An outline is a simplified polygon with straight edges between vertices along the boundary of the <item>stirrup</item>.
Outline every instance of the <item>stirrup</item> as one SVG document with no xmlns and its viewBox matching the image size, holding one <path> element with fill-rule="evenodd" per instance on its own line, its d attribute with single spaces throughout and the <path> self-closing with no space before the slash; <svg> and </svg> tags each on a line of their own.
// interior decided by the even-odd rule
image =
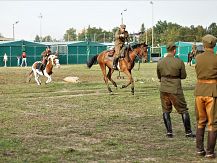
<svg viewBox="0 0 217 163">
<path fill-rule="evenodd" d="M 118 70 L 117 66 L 113 65 L 113 67 L 112 67 L 114 70 Z"/>
</svg>

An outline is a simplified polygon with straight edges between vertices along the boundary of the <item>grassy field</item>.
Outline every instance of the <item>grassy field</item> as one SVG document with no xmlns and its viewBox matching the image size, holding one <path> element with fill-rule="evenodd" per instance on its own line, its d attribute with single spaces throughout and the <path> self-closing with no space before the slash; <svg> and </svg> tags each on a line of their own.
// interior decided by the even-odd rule
<svg viewBox="0 0 217 163">
<path fill-rule="evenodd" d="M 116 91 L 112 85 L 113 94 L 108 94 L 102 76 L 101 71 L 98 65 L 94 65 L 91 69 L 87 69 L 85 65 L 77 65 L 63 66 L 59 69 L 55 68 L 53 76 L 53 82 L 46 85 L 44 83 L 46 79 L 43 77 L 41 86 L 37 86 L 33 78 L 30 83 L 26 83 L 26 76 L 30 70 L 30 67 L 25 68 L 17 67 L 8 68 L 0 67 L 0 74 L 0 162 L 5 163 L 38 162 L 42 163 L 47 162 L 59 162 L 63 163 L 70 162 L 147 162 L 211 162 L 208 160 L 195 156 L 195 139 L 185 138 L 184 129 L 182 122 L 181 116 L 174 110 L 171 115 L 175 137 L 171 139 L 166 138 L 165 133 L 165 129 L 162 118 L 162 114 L 158 89 L 159 83 L 156 76 L 156 63 L 142 64 L 139 72 L 137 64 L 132 72 L 135 80 L 135 96 L 131 95 L 130 88 L 120 89 L 121 85 L 125 83 L 126 79 L 117 79 L 118 72 L 114 73 L 113 78 L 116 80 L 119 87 Z M 186 66 L 188 75 L 187 79 L 183 81 L 184 92 L 191 117 L 193 130 L 195 131 L 194 99 L 193 92 L 196 79 L 195 76 L 194 67 Z M 69 76 L 79 76 L 81 83 L 76 84 L 63 82 L 63 78 Z"/>
</svg>

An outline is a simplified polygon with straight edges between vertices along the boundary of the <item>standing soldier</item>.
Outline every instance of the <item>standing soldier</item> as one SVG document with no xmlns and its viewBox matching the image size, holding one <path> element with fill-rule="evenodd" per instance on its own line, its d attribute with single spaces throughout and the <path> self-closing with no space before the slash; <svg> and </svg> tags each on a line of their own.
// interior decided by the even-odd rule
<svg viewBox="0 0 217 163">
<path fill-rule="evenodd" d="M 126 25 L 123 24 L 119 26 L 121 27 L 116 31 L 115 36 L 115 53 L 113 63 L 113 69 L 117 70 L 118 59 L 124 55 L 125 48 L 124 44 L 125 46 L 125 42 L 127 42 L 128 44 L 129 40 L 129 35 L 127 31 L 124 29 L 126 29 Z"/>
<path fill-rule="evenodd" d="M 183 90 L 181 84 L 181 79 L 185 79 L 187 75 L 186 72 L 184 63 L 179 58 L 175 58 L 176 50 L 176 45 L 173 43 L 169 43 L 167 46 L 167 52 L 168 52 L 167 56 L 158 62 L 157 67 L 157 74 L 158 78 L 160 81 L 160 94 L 161 102 L 163 113 L 163 118 L 165 126 L 167 130 L 167 137 L 172 138 L 173 136 L 172 126 L 171 121 L 170 114 L 172 111 L 172 104 L 180 115 L 181 114 L 185 130 L 186 137 L 195 137 L 195 136 L 192 132 L 191 128 L 190 117 L 188 111 L 187 104 L 184 97 Z"/>
<path fill-rule="evenodd" d="M 196 143 L 197 155 L 202 156 L 209 158 L 215 158 L 215 154 L 214 151 L 216 143 L 217 131 L 217 57 L 214 53 L 214 48 L 216 44 L 217 38 L 213 36 L 208 34 L 202 38 L 202 40 L 205 52 L 199 54 L 196 58 L 196 64 L 195 68 L 197 77 L 197 81 L 195 89 L 195 97 L 196 95 L 195 104 L 197 124 L 196 139 Z M 204 135 L 206 124 L 208 129 L 208 134 L 207 151 L 204 150 Z"/>
</svg>

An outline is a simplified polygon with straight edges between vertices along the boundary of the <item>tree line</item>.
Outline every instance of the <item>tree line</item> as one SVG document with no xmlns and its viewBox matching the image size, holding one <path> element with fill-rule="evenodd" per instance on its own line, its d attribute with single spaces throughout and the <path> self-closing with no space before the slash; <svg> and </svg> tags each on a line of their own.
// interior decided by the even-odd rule
<svg viewBox="0 0 217 163">
<path fill-rule="evenodd" d="M 215 36 L 217 36 L 217 24 L 213 22 L 208 27 L 204 27 L 201 25 L 196 26 L 192 25 L 190 27 L 184 26 L 178 25 L 180 24 L 164 21 L 159 20 L 156 24 L 153 29 L 154 33 L 154 46 L 164 45 L 168 42 L 171 41 L 175 42 L 179 41 L 190 42 L 201 42 L 201 38 L 206 34 L 211 34 Z M 58 40 L 49 35 L 45 36 L 41 38 L 40 37 L 39 35 L 36 35 L 34 41 L 37 42 L 47 42 L 70 41 L 90 41 L 102 43 L 103 42 L 112 42 L 114 41 L 114 37 L 116 30 L 120 27 L 115 27 L 110 31 L 105 30 L 101 28 L 87 26 L 89 27 L 85 29 L 78 33 L 75 28 L 72 27 L 65 31 L 65 33 L 62 40 Z M 148 45 L 151 45 L 152 41 L 152 28 L 145 28 L 144 22 L 140 28 L 140 30 L 136 33 L 130 33 L 130 40 L 133 42 L 147 42 Z M 1 32 L 0 36 L 2 36 Z"/>
</svg>

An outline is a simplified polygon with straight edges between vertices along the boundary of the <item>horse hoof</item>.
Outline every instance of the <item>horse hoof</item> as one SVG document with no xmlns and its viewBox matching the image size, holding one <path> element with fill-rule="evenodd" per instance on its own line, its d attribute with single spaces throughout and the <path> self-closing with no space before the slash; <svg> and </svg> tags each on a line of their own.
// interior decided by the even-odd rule
<svg viewBox="0 0 217 163">
<path fill-rule="evenodd" d="M 122 85 L 122 88 L 126 88 L 126 85 Z"/>
</svg>

